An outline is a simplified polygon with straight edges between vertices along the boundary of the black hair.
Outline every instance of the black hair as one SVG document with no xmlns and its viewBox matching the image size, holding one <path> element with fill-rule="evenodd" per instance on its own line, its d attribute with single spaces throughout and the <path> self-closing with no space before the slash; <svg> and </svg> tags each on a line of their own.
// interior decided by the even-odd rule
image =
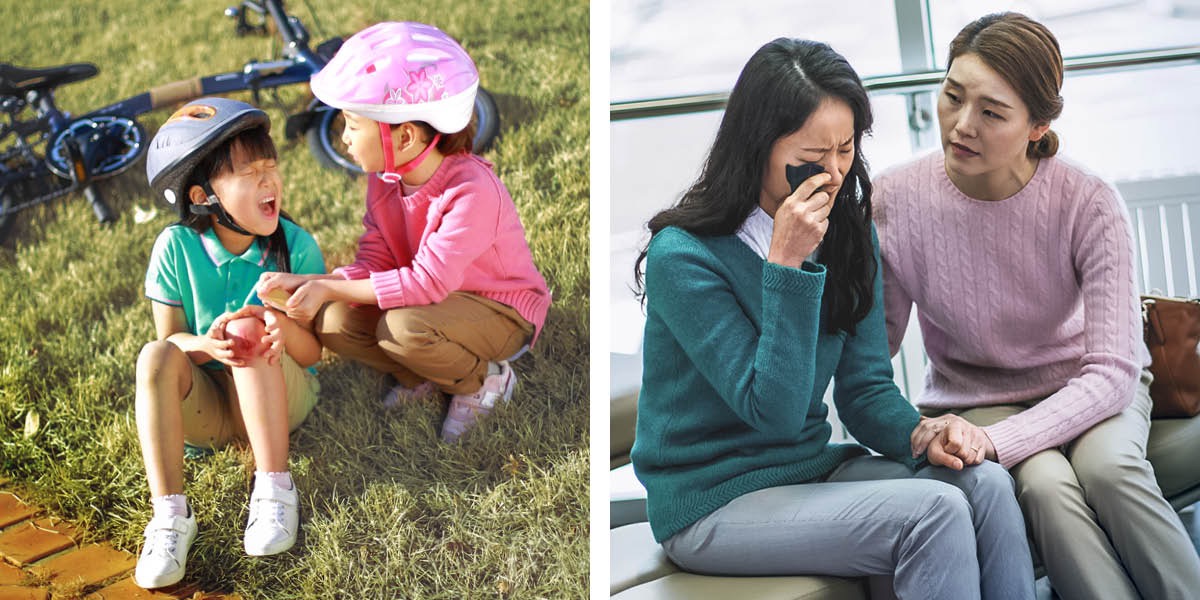
<svg viewBox="0 0 1200 600">
<path fill-rule="evenodd" d="M 667 226 L 676 226 L 698 236 L 733 235 L 759 203 L 763 177 L 775 142 L 800 129 L 823 100 L 830 98 L 846 102 L 854 117 L 854 158 L 829 215 L 829 226 L 819 251 L 819 261 L 827 267 L 826 302 L 829 312 L 829 333 L 842 329 L 854 335 L 857 323 L 872 309 L 876 263 L 870 234 L 872 188 L 861 146 L 863 134 L 871 129 L 873 120 L 868 96 L 859 78 L 846 59 L 824 43 L 780 37 L 761 47 L 746 63 L 732 91 L 714 141 L 700 175 L 675 205 L 656 214 L 648 223 L 652 236 Z M 635 292 L 644 301 L 643 263 L 649 246 L 642 249 L 635 264 Z"/>
<path fill-rule="evenodd" d="M 191 203 L 189 192 L 192 186 L 205 186 L 213 178 L 223 173 L 231 172 L 233 168 L 232 152 L 235 144 L 240 144 L 248 156 L 258 159 L 277 159 L 277 151 L 266 127 L 254 127 L 243 131 L 225 141 L 201 159 L 185 180 L 181 201 Z M 282 221 L 274 232 L 267 236 L 256 236 L 256 241 L 270 259 L 274 261 L 275 268 L 282 272 L 290 272 L 290 254 Z M 211 219 L 209 215 L 201 215 L 192 213 L 184 207 L 184 215 L 179 222 L 199 232 L 203 232 L 211 227 Z M 295 223 L 289 215 L 281 210 L 280 217 Z"/>
</svg>

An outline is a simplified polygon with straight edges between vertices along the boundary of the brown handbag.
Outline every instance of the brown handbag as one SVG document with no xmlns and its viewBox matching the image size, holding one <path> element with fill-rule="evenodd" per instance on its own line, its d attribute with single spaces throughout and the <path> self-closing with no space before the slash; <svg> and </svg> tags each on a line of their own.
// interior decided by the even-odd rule
<svg viewBox="0 0 1200 600">
<path fill-rule="evenodd" d="M 1150 295 L 1142 295 L 1144 338 L 1152 358 L 1151 370 L 1154 376 L 1150 391 L 1153 402 L 1152 418 L 1190 417 L 1200 414 L 1200 299 L 1174 298 Z"/>
</svg>

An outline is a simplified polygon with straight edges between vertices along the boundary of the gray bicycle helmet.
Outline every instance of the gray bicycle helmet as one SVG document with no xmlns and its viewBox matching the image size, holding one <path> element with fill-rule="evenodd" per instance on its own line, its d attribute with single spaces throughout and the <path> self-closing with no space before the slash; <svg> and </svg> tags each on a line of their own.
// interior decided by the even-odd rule
<svg viewBox="0 0 1200 600">
<path fill-rule="evenodd" d="M 243 131 L 257 127 L 270 128 L 270 120 L 265 112 L 247 103 L 226 98 L 208 97 L 190 102 L 175 112 L 162 126 L 151 141 L 146 160 L 147 177 L 154 193 L 176 207 L 184 218 L 189 210 L 197 214 L 215 214 L 222 223 L 229 227 L 227 216 L 209 187 L 205 185 L 206 192 L 214 202 L 212 207 L 198 206 L 186 200 L 185 183 L 198 163 L 210 152 Z"/>
</svg>

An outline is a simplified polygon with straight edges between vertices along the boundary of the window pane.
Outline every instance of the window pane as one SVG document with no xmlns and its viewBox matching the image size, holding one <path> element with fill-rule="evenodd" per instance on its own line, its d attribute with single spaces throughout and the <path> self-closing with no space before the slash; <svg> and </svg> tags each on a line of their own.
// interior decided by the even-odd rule
<svg viewBox="0 0 1200 600">
<path fill-rule="evenodd" d="M 1200 113 L 1196 109 L 1200 91 L 1200 66 L 1177 66 L 1147 70 L 1066 78 L 1063 89 L 1064 107 L 1062 117 L 1051 126 L 1060 134 L 1060 150 L 1110 180 L 1121 181 L 1200 173 L 1200 160 L 1196 159 L 1195 141 L 1200 139 Z"/>
<path fill-rule="evenodd" d="M 1047 26 L 1058 40 L 1064 57 L 1189 45 L 1200 43 L 1200 3 L 1195 0 L 1149 0 L 1142 2 L 1103 0 L 1043 0 L 1016 2 L 963 2 L 948 0 L 929 0 L 935 59 L 940 68 L 944 68 L 950 40 L 968 23 L 990 12 L 1012 10 L 1023 13 Z"/>
<path fill-rule="evenodd" d="M 611 23 L 611 101 L 621 101 L 729 91 L 748 58 L 763 44 L 777 37 L 800 37 L 826 42 L 846 57 L 861 76 L 900 72 L 900 61 L 893 3 L 886 0 L 843 0 L 837 13 L 853 17 L 831 17 L 828 3 L 821 0 L 773 0 L 753 2 L 730 2 L 722 0 L 613 0 Z"/>
</svg>

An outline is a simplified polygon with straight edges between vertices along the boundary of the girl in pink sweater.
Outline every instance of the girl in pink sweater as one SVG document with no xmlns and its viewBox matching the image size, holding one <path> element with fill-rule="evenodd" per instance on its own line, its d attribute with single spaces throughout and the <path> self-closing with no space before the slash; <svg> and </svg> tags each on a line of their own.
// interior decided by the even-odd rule
<svg viewBox="0 0 1200 600">
<path fill-rule="evenodd" d="M 417 23 L 379 23 L 352 36 L 311 83 L 313 93 L 326 104 L 343 110 L 346 126 L 342 139 L 358 164 L 378 176 L 369 178 L 363 233 L 354 262 L 324 277 L 266 273 L 259 283 L 263 295 L 276 287 L 292 293 L 285 306 L 288 314 L 313 318 L 321 342 L 340 354 L 392 375 L 398 383 L 384 398 L 389 405 L 441 391 L 453 395 L 440 437 L 450 443 L 498 403 L 510 400 L 516 377 L 509 362 L 532 344 L 543 326 L 551 299 L 545 281 L 535 267 L 515 205 L 488 162 L 469 153 L 475 129 L 470 121 L 479 80 L 473 61 L 455 41 L 437 28 Z"/>
<path fill-rule="evenodd" d="M 958 450 L 964 457 L 986 456 L 1011 470 L 1032 537 L 1060 598 L 1182 598 L 1200 589 L 1200 562 L 1179 519 L 1162 495 L 1145 455 L 1150 414 L 1148 355 L 1142 342 L 1134 274 L 1131 229 L 1124 204 L 1116 189 L 1085 169 L 1055 156 L 1059 140 L 1048 125 L 1061 113 L 1062 60 L 1056 39 L 1044 26 L 1016 13 L 986 16 L 966 26 L 951 43 L 947 74 L 937 99 L 942 149 L 876 177 L 876 220 L 884 266 L 886 315 L 893 355 L 901 343 L 914 303 L 930 363 L 920 404 L 926 414 L 954 413 L 982 427 L 962 434 Z M 931 430 L 913 439 L 960 433 L 935 431 Z"/>
</svg>

